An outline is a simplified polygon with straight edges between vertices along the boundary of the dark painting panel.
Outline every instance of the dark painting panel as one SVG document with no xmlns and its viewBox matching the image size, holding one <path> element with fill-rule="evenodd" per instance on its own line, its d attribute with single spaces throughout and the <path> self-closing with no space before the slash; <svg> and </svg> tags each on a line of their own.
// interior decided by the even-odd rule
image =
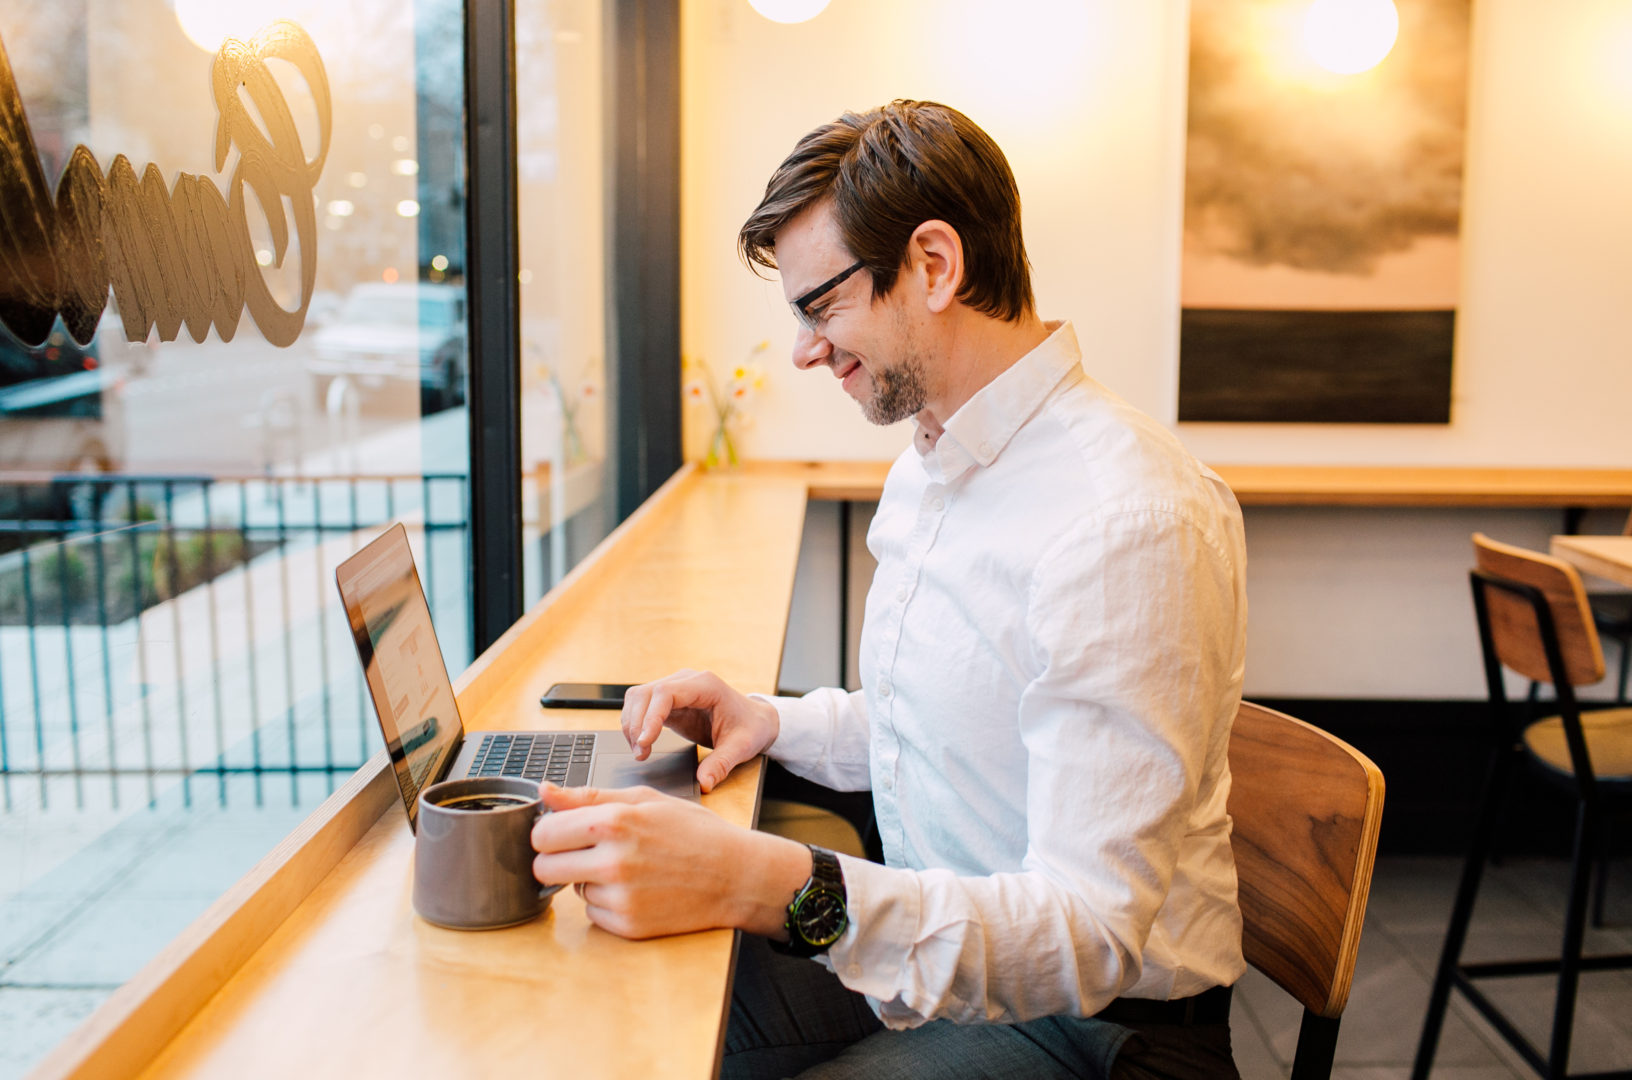
<svg viewBox="0 0 1632 1080">
<path fill-rule="evenodd" d="M 1449 422 L 1454 311 L 1284 311 L 1228 309 L 1190 309 L 1182 312 L 1183 364 L 1178 417 L 1180 421 L 1317 423 L 1445 423 Z"/>
</svg>

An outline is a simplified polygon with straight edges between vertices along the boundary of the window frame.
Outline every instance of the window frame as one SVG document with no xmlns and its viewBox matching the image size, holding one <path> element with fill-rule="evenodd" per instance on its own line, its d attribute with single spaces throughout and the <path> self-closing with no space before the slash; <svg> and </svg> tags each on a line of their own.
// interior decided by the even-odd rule
<svg viewBox="0 0 1632 1080">
<path fill-rule="evenodd" d="M 615 521 L 622 522 L 681 465 L 679 220 L 680 120 L 679 95 L 679 0 L 607 0 L 607 131 L 610 223 L 607 261 L 610 479 Z M 521 470 L 519 229 L 516 118 L 515 0 L 466 0 L 467 218 L 467 306 L 469 330 L 470 521 L 473 655 L 479 655 L 523 615 Z"/>
</svg>

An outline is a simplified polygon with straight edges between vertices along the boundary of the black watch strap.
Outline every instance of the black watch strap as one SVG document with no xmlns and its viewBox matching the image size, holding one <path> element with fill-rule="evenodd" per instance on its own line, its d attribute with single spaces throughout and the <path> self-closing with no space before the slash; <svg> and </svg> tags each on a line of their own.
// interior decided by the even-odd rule
<svg viewBox="0 0 1632 1080">
<path fill-rule="evenodd" d="M 780 953 L 809 958 L 824 952 L 842 936 L 848 925 L 846 895 L 841 866 L 835 852 L 808 844 L 812 857 L 812 875 L 788 905 L 784 928 L 790 937 L 787 943 L 770 941 L 771 948 Z"/>
</svg>

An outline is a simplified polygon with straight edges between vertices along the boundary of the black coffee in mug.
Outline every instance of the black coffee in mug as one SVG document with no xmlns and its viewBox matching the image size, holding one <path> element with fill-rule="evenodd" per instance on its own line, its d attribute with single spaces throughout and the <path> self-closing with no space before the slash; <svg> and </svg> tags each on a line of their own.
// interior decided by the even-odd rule
<svg viewBox="0 0 1632 1080">
<path fill-rule="evenodd" d="M 500 809 L 529 804 L 533 799 L 516 795 L 504 794 L 477 794 L 473 795 L 457 796 L 436 800 L 435 805 L 447 809 L 466 811 L 479 811 Z"/>
</svg>

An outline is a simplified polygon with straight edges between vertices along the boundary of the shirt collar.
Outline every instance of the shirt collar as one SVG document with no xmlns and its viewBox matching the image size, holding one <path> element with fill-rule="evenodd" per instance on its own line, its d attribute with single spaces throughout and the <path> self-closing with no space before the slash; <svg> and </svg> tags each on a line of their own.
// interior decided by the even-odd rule
<svg viewBox="0 0 1632 1080">
<path fill-rule="evenodd" d="M 913 438 L 927 473 L 938 482 L 950 482 L 974 466 L 988 467 L 1064 377 L 1081 366 L 1081 350 L 1070 321 L 1045 322 L 1049 337 L 978 391 L 944 424 L 944 431 L 933 448 L 923 449 L 923 427 L 919 423 Z"/>
</svg>

